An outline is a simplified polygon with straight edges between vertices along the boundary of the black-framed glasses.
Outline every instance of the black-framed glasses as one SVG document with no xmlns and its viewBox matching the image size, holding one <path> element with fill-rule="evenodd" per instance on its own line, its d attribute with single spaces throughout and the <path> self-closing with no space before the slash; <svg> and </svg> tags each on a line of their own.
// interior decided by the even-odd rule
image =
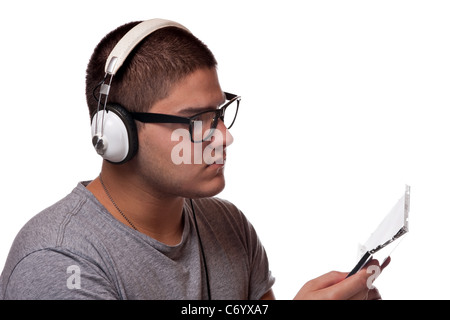
<svg viewBox="0 0 450 320">
<path fill-rule="evenodd" d="M 240 96 L 230 93 L 224 92 L 227 102 L 218 109 L 199 113 L 190 117 L 185 117 L 156 113 L 152 113 L 132 112 L 131 115 L 135 120 L 145 123 L 173 123 L 188 124 L 191 141 L 195 143 L 206 141 L 210 139 L 217 126 L 219 119 L 224 123 L 226 128 L 230 129 L 233 125 L 236 119 L 241 98 Z"/>
</svg>

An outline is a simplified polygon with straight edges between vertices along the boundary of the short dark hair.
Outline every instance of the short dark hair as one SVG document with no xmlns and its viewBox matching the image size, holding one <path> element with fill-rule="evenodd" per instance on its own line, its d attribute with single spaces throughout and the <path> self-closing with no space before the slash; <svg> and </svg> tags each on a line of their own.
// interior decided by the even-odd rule
<svg viewBox="0 0 450 320">
<path fill-rule="evenodd" d="M 215 68 L 217 64 L 215 57 L 205 44 L 192 34 L 182 29 L 174 27 L 166 27 L 150 34 L 136 46 L 113 78 L 108 102 L 120 104 L 130 112 L 146 112 L 156 102 L 168 96 L 173 85 L 196 70 L 203 68 Z M 119 27 L 104 37 L 96 47 L 89 61 L 86 73 L 86 98 L 91 118 L 97 110 L 97 101 L 94 96 L 94 90 L 105 75 L 104 69 L 108 55 L 120 39 L 133 27 L 140 22 L 131 22 Z"/>
</svg>

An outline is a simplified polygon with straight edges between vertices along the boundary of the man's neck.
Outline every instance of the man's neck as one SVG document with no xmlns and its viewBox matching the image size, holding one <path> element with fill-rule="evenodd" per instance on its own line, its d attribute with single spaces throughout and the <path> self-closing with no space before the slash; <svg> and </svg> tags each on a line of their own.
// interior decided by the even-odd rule
<svg viewBox="0 0 450 320">
<path fill-rule="evenodd" d="M 99 201 L 111 214 L 115 218 L 129 227 L 135 228 L 139 231 L 159 241 L 168 245 L 175 245 L 180 243 L 183 231 L 183 212 L 184 198 L 159 193 L 140 183 L 133 175 L 121 174 L 115 170 L 106 170 L 103 168 L 101 176 L 92 181 L 87 187 Z"/>
</svg>

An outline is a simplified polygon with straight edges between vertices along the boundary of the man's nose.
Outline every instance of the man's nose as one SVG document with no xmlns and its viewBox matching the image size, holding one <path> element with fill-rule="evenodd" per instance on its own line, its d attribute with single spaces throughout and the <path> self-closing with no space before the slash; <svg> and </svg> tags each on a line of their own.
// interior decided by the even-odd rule
<svg viewBox="0 0 450 320">
<path fill-rule="evenodd" d="M 234 139 L 234 138 L 230 132 L 226 127 L 224 123 L 221 119 L 219 119 L 215 130 L 217 130 L 222 134 L 213 134 L 212 139 L 214 145 L 222 145 L 225 147 L 227 147 L 233 143 Z"/>
</svg>

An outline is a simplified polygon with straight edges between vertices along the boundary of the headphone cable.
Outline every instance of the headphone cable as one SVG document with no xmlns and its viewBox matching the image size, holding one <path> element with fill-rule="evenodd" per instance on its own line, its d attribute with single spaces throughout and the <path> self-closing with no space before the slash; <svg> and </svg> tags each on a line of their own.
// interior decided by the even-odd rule
<svg viewBox="0 0 450 320">
<path fill-rule="evenodd" d="M 210 288 L 208 271 L 206 261 L 205 255 L 202 242 L 200 235 L 195 212 L 192 199 L 190 199 L 190 202 L 194 220 L 196 231 L 198 238 L 201 251 L 204 268 L 205 269 L 206 281 L 208 297 L 208 300 L 211 300 L 211 295 Z"/>
</svg>

